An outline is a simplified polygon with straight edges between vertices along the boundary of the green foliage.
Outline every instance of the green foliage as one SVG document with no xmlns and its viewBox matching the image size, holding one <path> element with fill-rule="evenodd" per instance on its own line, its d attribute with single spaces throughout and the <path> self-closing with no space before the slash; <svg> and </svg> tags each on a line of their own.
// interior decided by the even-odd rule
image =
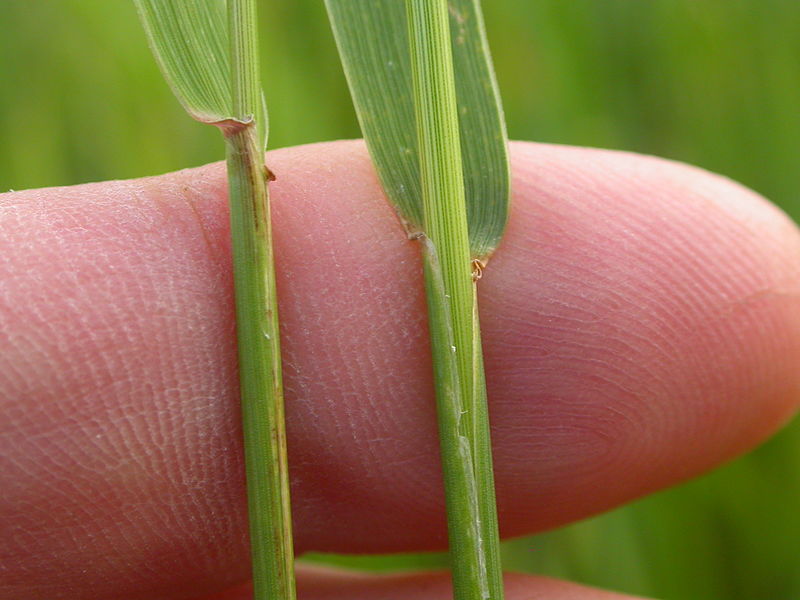
<svg viewBox="0 0 800 600">
<path fill-rule="evenodd" d="M 384 189 L 413 234 L 423 228 L 424 214 L 420 177 L 420 159 L 412 93 L 412 73 L 405 3 L 394 0 L 327 0 L 326 2 L 361 127 Z M 489 59 L 481 13 L 476 0 L 457 0 L 450 3 L 450 27 L 456 83 L 463 172 L 471 253 L 475 258 L 485 258 L 497 247 L 506 224 L 510 192 L 505 125 L 494 75 Z"/>
<path fill-rule="evenodd" d="M 794 0 L 535 0 L 497 0 L 483 3 L 487 29 L 511 138 L 618 148 L 684 160 L 734 178 L 764 194 L 800 219 L 800 174 L 797 169 L 800 128 L 800 4 Z M 0 0 L 4 11 L 0 41 L 0 187 L 4 190 L 148 175 L 222 159 L 218 133 L 186 119 L 149 55 L 132 5 L 128 1 L 88 0 L 31 1 Z M 504 545 L 504 564 L 511 568 L 539 572 L 669 600 L 800 599 L 800 563 L 795 550 L 800 531 L 797 507 L 800 491 L 800 420 L 755 452 L 710 475 L 616 511 L 558 531 Z M 271 59 L 261 67 L 268 76 L 272 147 L 360 136 L 322 3 L 315 0 L 271 0 L 269 14 L 261 12 L 262 50 Z M 445 565 L 445 556 L 334 557 L 339 563 L 382 569 Z"/>
<path fill-rule="evenodd" d="M 327 0 L 327 6 L 362 130 L 385 191 L 412 236 L 420 237 L 422 243 L 453 585 L 454 599 L 502 599 L 503 591 L 486 395 L 473 260 L 486 259 L 499 243 L 507 220 L 510 182 L 505 127 L 477 0 L 410 0 L 404 3 L 393 0 Z"/>
<path fill-rule="evenodd" d="M 260 88 L 248 89 L 247 110 L 237 105 L 231 86 L 232 77 L 240 77 L 241 68 L 231 69 L 230 39 L 225 0 L 176 1 L 158 0 L 133 0 L 143 24 L 150 47 L 165 78 L 179 101 L 190 115 L 199 122 L 220 125 L 231 119 L 242 121 L 255 120 L 261 147 L 266 149 L 267 114 L 265 102 Z M 258 72 L 248 75 L 248 82 L 258 82 Z M 251 67 L 258 70 L 257 55 Z"/>
<path fill-rule="evenodd" d="M 175 2 L 160 0 L 134 0 L 152 51 L 164 75 L 180 102 L 192 117 L 202 122 L 213 123 L 232 117 L 230 74 L 229 40 L 225 3 L 218 0 L 204 0 L 188 2 Z"/>
</svg>

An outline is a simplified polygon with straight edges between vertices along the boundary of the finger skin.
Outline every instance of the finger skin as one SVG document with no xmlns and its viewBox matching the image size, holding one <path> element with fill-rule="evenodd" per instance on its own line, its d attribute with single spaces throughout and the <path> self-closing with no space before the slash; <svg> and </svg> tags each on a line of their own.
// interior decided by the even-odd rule
<svg viewBox="0 0 800 600">
<path fill-rule="evenodd" d="M 359 574 L 346 574 L 321 571 L 303 574 L 298 582 L 298 600 L 439 600 L 453 597 L 449 573 L 442 573 L 379 576 Z M 542 577 L 536 577 L 518 574 L 505 574 L 505 600 L 635 600 L 632 596 L 617 594 Z"/>
<path fill-rule="evenodd" d="M 227 587 L 248 575 L 225 183 L 221 164 L 150 179 L 16 193 L 0 196 L 0 490 L 0 557 L 9 598 L 187 598 Z M 508 233 L 479 285 L 502 532 L 508 536 L 556 526 L 696 475 L 756 444 L 789 417 L 800 395 L 800 234 L 785 216 L 749 191 L 720 178 L 674 163 L 622 153 L 527 144 L 513 145 L 514 198 Z M 443 548 L 446 543 L 419 249 L 405 238 L 383 197 L 361 142 L 341 142 L 276 151 L 267 158 L 277 177 L 272 193 L 284 355 L 295 532 L 298 550 L 368 552 Z"/>
<path fill-rule="evenodd" d="M 449 574 L 440 572 L 384 575 L 358 573 L 314 566 L 301 566 L 298 571 L 298 600 L 440 600 L 452 597 L 452 588 Z M 543 577 L 506 573 L 504 579 L 505 600 L 635 600 L 635 597 L 591 588 Z M 251 600 L 253 587 L 248 584 L 220 594 L 203 598 L 202 600 Z"/>
</svg>

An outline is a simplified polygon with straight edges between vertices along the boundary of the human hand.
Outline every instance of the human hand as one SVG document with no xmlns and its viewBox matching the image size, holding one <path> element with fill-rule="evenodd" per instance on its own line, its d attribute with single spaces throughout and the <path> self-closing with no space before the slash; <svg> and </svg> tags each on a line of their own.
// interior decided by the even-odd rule
<svg viewBox="0 0 800 600">
<path fill-rule="evenodd" d="M 0 599 L 244 599 L 249 568 L 237 388 L 225 179 L 221 164 L 148 179 L 0 195 L 0 529 Z M 800 401 L 800 234 L 779 210 L 736 184 L 685 166 L 623 153 L 517 143 L 512 146 L 514 201 L 508 232 L 479 285 L 502 534 L 516 536 L 567 523 L 692 477 L 754 446 L 787 419 Z M 406 240 L 381 192 L 361 142 L 339 142 L 275 151 L 267 159 L 278 180 L 271 185 L 283 340 L 296 551 L 379 552 L 444 549 L 446 538 L 421 270 L 416 243 Z M 448 597 L 447 574 L 364 576 L 301 568 L 298 581 L 301 599 L 428 599 Z M 543 578 L 515 575 L 508 578 L 508 599 L 611 599 L 624 597 Z"/>
</svg>

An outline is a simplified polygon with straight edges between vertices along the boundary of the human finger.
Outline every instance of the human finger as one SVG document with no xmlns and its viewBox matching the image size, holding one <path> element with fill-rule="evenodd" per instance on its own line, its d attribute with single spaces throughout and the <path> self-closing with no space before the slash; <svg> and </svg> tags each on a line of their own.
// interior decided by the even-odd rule
<svg viewBox="0 0 800 600">
<path fill-rule="evenodd" d="M 749 191 L 715 176 L 661 160 L 605 151 L 519 144 L 513 146 L 514 204 L 507 235 L 480 284 L 501 525 L 504 535 L 516 535 L 568 522 L 695 475 L 759 442 L 788 417 L 798 401 L 800 349 L 800 237 L 790 220 Z M 5 195 L 0 210 L 0 410 L 2 414 L 4 563 L 23 596 L 56 598 L 90 583 L 101 597 L 163 597 L 228 585 L 247 576 L 247 550 L 238 415 L 224 172 L 216 165 L 142 181 L 117 182 Z M 361 143 L 347 142 L 281 150 L 267 157 L 278 178 L 273 189 L 297 549 L 361 552 L 443 548 L 446 542 L 423 295 L 417 246 L 404 238 L 382 194 Z"/>
<path fill-rule="evenodd" d="M 387 575 L 354 572 L 328 568 L 302 566 L 298 569 L 297 588 L 298 600 L 440 600 L 452 597 L 452 588 L 449 574 L 442 572 L 393 574 Z M 634 596 L 625 595 L 540 576 L 534 576 L 508 572 L 504 578 L 504 591 L 506 600 L 635 600 Z M 248 584 L 211 596 L 197 600 L 250 600 L 252 596 L 252 586 Z"/>
</svg>

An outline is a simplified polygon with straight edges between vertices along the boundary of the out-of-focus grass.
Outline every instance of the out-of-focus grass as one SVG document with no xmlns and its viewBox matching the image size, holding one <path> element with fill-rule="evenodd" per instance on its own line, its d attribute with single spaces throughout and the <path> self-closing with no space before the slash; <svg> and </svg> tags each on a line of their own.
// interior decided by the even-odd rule
<svg viewBox="0 0 800 600">
<path fill-rule="evenodd" d="M 511 138 L 608 147 L 650 153 L 687 161 L 732 177 L 766 195 L 798 219 L 800 211 L 800 5 L 796 0 L 493 0 L 484 6 Z M 189 121 L 164 85 L 147 50 L 131 3 L 121 0 L 0 1 L 0 190 L 141 176 L 222 159 L 217 133 Z M 800 424 L 793 425 L 763 447 L 710 476 L 565 529 L 505 544 L 506 564 L 512 568 L 555 575 L 635 593 L 671 599 L 800 599 L 800 516 Z M 316 0 L 274 0 L 262 3 L 264 78 L 271 113 L 271 148 L 359 135 L 321 3 Z M 444 556 L 327 559 L 379 569 L 443 564 Z"/>
</svg>

